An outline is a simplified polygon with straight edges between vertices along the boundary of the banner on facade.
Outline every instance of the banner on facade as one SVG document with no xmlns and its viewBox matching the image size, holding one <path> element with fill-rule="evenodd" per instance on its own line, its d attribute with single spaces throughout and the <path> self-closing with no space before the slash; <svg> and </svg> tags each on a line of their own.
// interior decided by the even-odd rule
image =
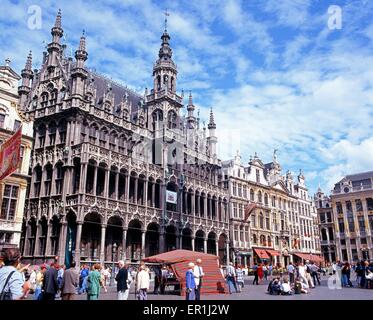
<svg viewBox="0 0 373 320">
<path fill-rule="evenodd" d="M 256 206 L 256 203 L 251 203 L 245 206 L 245 221 L 247 221 L 252 212 Z"/>
<path fill-rule="evenodd" d="M 17 170 L 20 159 L 20 153 L 22 133 L 22 126 L 20 126 L 16 132 L 7 140 L 0 146 L 0 181 L 4 179 L 11 174 L 16 170 Z"/>
<path fill-rule="evenodd" d="M 173 192 L 173 191 L 166 190 L 166 202 L 174 204 L 177 204 L 177 192 Z"/>
</svg>

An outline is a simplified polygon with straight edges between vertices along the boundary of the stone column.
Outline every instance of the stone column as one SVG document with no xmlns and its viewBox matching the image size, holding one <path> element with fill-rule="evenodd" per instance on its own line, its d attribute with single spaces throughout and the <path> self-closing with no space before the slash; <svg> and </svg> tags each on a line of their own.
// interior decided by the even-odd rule
<svg viewBox="0 0 373 320">
<path fill-rule="evenodd" d="M 208 216 L 207 207 L 207 203 L 208 199 L 207 198 L 207 194 L 205 198 L 204 196 L 204 213 L 203 218 L 207 218 Z"/>
<path fill-rule="evenodd" d="M 119 199 L 119 173 L 118 170 L 115 174 L 115 198 L 114 198 L 117 202 Z"/>
<path fill-rule="evenodd" d="M 155 182 L 153 183 L 152 184 L 152 194 L 151 203 L 151 207 L 155 207 L 155 196 L 156 186 L 156 182 Z"/>
<path fill-rule="evenodd" d="M 135 178 L 134 194 L 134 203 L 137 204 L 138 188 L 138 177 Z"/>
<path fill-rule="evenodd" d="M 207 253 L 207 237 L 204 237 L 204 253 Z"/>
<path fill-rule="evenodd" d="M 195 237 L 193 234 L 191 237 L 192 249 L 192 251 L 195 251 Z"/>
<path fill-rule="evenodd" d="M 228 265 L 230 261 L 229 248 L 229 241 L 226 241 L 226 252 L 227 262 L 226 260 L 227 265 Z"/>
<path fill-rule="evenodd" d="M 161 230 L 160 233 L 159 237 L 159 241 L 160 253 L 162 253 L 166 251 L 165 248 L 165 231 Z"/>
<path fill-rule="evenodd" d="M 67 223 L 66 221 L 62 221 L 61 224 L 60 234 L 59 243 L 59 248 L 58 252 L 59 260 L 60 263 L 64 263 L 65 259 L 66 242 L 67 228 Z"/>
<path fill-rule="evenodd" d="M 79 185 L 79 193 L 84 193 L 86 192 L 85 188 L 86 186 L 87 168 L 87 163 L 81 163 L 81 169 Z"/>
<path fill-rule="evenodd" d="M 145 258 L 145 242 L 146 230 L 141 230 L 141 237 L 142 235 L 141 242 L 141 259 Z"/>
<path fill-rule="evenodd" d="M 125 261 L 126 261 L 127 251 L 126 245 L 127 231 L 128 229 L 125 227 L 123 227 L 122 236 L 122 260 Z"/>
<path fill-rule="evenodd" d="M 195 211 L 195 192 L 191 194 L 191 213 L 194 217 L 196 213 Z"/>
<path fill-rule="evenodd" d="M 52 232 L 52 224 L 48 219 L 48 226 L 46 238 L 46 243 L 45 256 L 51 255 L 51 239 L 50 239 Z"/>
<path fill-rule="evenodd" d="M 183 247 L 183 243 L 182 230 L 179 232 L 180 236 L 179 239 L 180 243 L 179 244 L 179 248 L 182 249 Z"/>
<path fill-rule="evenodd" d="M 41 232 L 41 226 L 38 219 L 36 221 L 36 227 L 37 225 L 35 237 L 35 242 L 33 254 L 35 256 L 41 255 L 42 254 L 39 249 L 39 244 L 40 240 L 39 239 Z"/>
<path fill-rule="evenodd" d="M 147 206 L 148 196 L 148 182 L 149 184 L 148 180 L 144 180 L 143 185 L 143 204 Z"/>
<path fill-rule="evenodd" d="M 105 260 L 105 246 L 106 230 L 107 226 L 106 224 L 102 224 L 101 227 L 101 236 L 100 253 L 100 261 L 102 266 Z"/>
<path fill-rule="evenodd" d="M 94 167 L 94 175 L 93 190 L 93 195 L 96 196 L 97 196 L 97 173 L 98 169 L 96 164 Z"/>
<path fill-rule="evenodd" d="M 215 240 L 216 250 L 216 255 L 219 256 L 219 245 L 218 240 Z"/>
<path fill-rule="evenodd" d="M 105 168 L 105 178 L 104 193 L 104 197 L 107 198 L 109 197 L 109 190 L 110 174 L 110 170 L 107 168 Z"/>
<path fill-rule="evenodd" d="M 82 228 L 83 222 L 81 221 L 77 221 L 77 229 L 75 247 L 75 255 L 74 259 L 76 263 L 77 266 L 80 266 L 81 248 L 81 240 Z"/>
<path fill-rule="evenodd" d="M 195 201 L 196 203 L 196 207 L 194 208 L 196 208 L 195 212 L 198 213 L 199 217 L 200 215 L 200 196 L 199 194 L 194 197 L 196 197 Z"/>
<path fill-rule="evenodd" d="M 129 197 L 130 181 L 130 176 L 131 175 L 127 174 L 125 176 L 125 201 L 128 202 L 129 202 Z"/>
</svg>

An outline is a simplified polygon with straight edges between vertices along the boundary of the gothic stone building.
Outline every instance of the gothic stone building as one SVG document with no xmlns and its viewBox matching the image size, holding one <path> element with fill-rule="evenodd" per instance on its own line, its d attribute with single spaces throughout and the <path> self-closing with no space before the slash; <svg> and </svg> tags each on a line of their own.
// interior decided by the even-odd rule
<svg viewBox="0 0 373 320">
<path fill-rule="evenodd" d="M 19 245 L 20 241 L 27 186 L 30 179 L 29 174 L 29 167 L 33 138 L 33 123 L 27 120 L 17 106 L 18 102 L 18 95 L 17 88 L 20 77 L 11 67 L 8 58 L 5 65 L 0 66 L 0 144 L 10 138 L 18 128 L 22 124 L 22 134 L 20 156 L 21 157 L 18 168 L 15 172 L 4 179 L 0 181 L 0 249 L 4 247 L 15 247 Z"/>
<path fill-rule="evenodd" d="M 286 265 L 290 262 L 304 259 L 320 260 L 320 251 L 318 241 L 318 226 L 315 222 L 316 212 L 313 208 L 313 203 L 308 195 L 308 190 L 305 184 L 304 176 L 301 171 L 294 180 L 289 170 L 284 177 L 281 173 L 281 167 L 274 152 L 273 162 L 265 164 L 256 154 L 250 161 L 248 167 L 242 163 L 241 156 L 237 153 L 235 159 L 224 161 L 222 166 L 224 182 L 229 191 L 231 259 L 239 264 L 250 265 L 254 262 L 265 261 L 277 264 Z M 245 214 L 245 207 L 251 204 L 257 205 L 248 218 Z"/>
<path fill-rule="evenodd" d="M 32 178 L 24 217 L 21 247 L 25 259 L 37 263 L 58 255 L 60 262 L 82 261 L 98 261 L 110 263 L 122 259 L 136 261 L 144 257 L 177 248 L 181 248 L 217 254 L 226 261 L 227 257 L 228 235 L 227 192 L 221 185 L 220 164 L 216 154 L 217 139 L 215 135 L 216 125 L 211 111 L 208 130 L 199 128 L 199 120 L 194 114 L 195 107 L 190 93 L 186 116 L 180 115 L 183 108 L 183 94 L 177 94 L 177 67 L 173 60 L 167 30 L 163 32 L 159 57 L 153 66 L 153 89 L 143 95 L 137 93 L 87 69 L 84 64 L 88 57 L 85 34 L 80 38 L 79 48 L 75 53 L 75 61 L 64 54 L 65 46 L 61 44 L 63 32 L 60 11 L 51 32 L 52 40 L 47 47 L 40 70 L 31 70 L 31 55 L 27 61 L 19 91 L 21 106 L 29 118 L 34 120 L 35 143 L 31 163 Z"/>
</svg>

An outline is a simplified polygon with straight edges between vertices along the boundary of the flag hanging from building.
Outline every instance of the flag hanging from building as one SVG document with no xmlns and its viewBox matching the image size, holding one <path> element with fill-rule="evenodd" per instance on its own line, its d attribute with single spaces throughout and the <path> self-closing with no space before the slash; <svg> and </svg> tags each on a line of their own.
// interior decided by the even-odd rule
<svg viewBox="0 0 373 320">
<path fill-rule="evenodd" d="M 0 181 L 4 179 L 11 174 L 16 170 L 17 170 L 20 159 L 20 153 L 22 133 L 22 126 L 20 126 L 16 132 L 7 140 L 0 146 Z"/>
<path fill-rule="evenodd" d="M 245 221 L 247 221 L 252 212 L 256 206 L 256 203 L 251 203 L 245 206 Z"/>
</svg>

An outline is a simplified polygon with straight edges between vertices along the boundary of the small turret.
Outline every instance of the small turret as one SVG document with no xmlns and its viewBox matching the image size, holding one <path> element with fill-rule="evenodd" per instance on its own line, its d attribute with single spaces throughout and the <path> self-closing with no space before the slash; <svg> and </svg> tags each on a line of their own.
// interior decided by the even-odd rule
<svg viewBox="0 0 373 320">
<path fill-rule="evenodd" d="M 20 105 L 22 110 L 26 110 L 25 102 L 26 104 L 27 97 L 31 89 L 31 84 L 34 74 L 32 70 L 32 54 L 31 49 L 28 55 L 26 61 L 25 68 L 21 71 L 22 81 L 22 85 L 18 87 L 18 93 L 20 97 Z"/>
</svg>

